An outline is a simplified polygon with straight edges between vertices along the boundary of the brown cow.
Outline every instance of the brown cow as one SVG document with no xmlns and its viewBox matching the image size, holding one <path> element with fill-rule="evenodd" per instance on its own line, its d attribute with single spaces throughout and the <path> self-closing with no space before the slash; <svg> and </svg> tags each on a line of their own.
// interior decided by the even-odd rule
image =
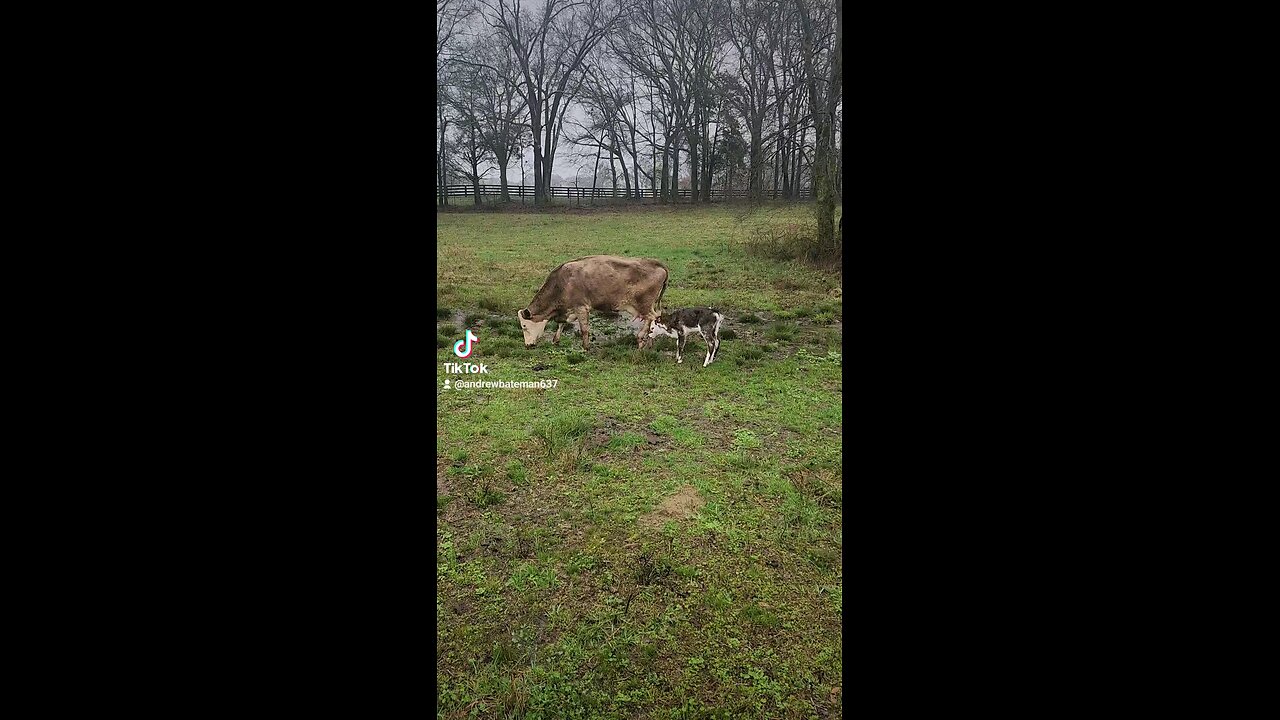
<svg viewBox="0 0 1280 720">
<path fill-rule="evenodd" d="M 577 322 L 581 331 L 583 348 L 589 350 L 589 314 L 593 311 L 609 314 L 623 312 L 643 320 L 637 336 L 639 349 L 652 342 L 649 337 L 651 324 L 659 315 L 658 305 L 667 285 L 668 270 L 661 262 L 651 259 L 596 255 L 576 259 L 565 263 L 553 270 L 528 307 L 519 311 L 518 315 L 527 349 L 534 347 L 549 320 L 560 322 L 552 342 L 558 342 L 564 323 Z"/>
</svg>

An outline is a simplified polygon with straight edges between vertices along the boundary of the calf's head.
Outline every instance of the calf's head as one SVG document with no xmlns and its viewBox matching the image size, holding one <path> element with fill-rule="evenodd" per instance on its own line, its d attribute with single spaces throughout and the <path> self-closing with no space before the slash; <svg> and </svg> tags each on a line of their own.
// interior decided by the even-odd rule
<svg viewBox="0 0 1280 720">
<path fill-rule="evenodd" d="M 678 337 L 678 333 L 669 326 L 670 318 L 664 316 L 660 316 L 652 322 L 648 338 L 652 339 L 663 336 L 675 338 Z"/>
<path fill-rule="evenodd" d="M 537 341 L 543 332 L 548 320 L 536 321 L 531 320 L 528 308 L 519 311 L 518 317 L 524 337 L 524 341 L 526 348 L 532 348 L 536 345 Z"/>
</svg>

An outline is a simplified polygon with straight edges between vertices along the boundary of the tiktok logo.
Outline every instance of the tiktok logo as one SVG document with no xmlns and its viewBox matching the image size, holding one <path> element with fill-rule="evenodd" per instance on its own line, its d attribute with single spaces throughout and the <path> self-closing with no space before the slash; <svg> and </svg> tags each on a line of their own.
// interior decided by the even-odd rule
<svg viewBox="0 0 1280 720">
<path fill-rule="evenodd" d="M 453 350 L 456 356 L 463 358 L 469 357 L 472 352 L 472 343 L 478 341 L 478 337 L 468 328 L 466 331 L 464 340 L 460 340 L 455 343 Z"/>
</svg>

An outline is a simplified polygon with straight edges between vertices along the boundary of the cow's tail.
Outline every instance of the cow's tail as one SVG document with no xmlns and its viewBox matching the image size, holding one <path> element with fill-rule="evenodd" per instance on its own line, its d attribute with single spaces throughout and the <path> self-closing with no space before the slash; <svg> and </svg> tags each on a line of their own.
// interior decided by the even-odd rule
<svg viewBox="0 0 1280 720">
<path fill-rule="evenodd" d="M 655 304 L 655 312 L 656 310 L 660 315 L 662 310 L 661 302 L 666 289 L 669 278 L 669 270 L 663 265 L 664 273 L 664 280 L 662 288 Z"/>
</svg>

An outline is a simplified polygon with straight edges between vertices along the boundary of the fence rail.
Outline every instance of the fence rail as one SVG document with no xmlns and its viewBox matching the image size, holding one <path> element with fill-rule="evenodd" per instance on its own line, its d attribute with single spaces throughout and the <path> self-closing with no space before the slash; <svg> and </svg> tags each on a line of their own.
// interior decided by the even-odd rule
<svg viewBox="0 0 1280 720">
<path fill-rule="evenodd" d="M 624 202 L 631 200 L 659 200 L 660 190 L 650 188 L 642 189 L 638 198 L 634 189 L 629 197 L 625 189 L 579 187 L 567 186 L 559 187 L 553 186 L 548 188 L 550 198 L 564 198 L 570 200 L 604 200 Z M 747 199 L 748 190 L 728 190 L 712 188 L 710 192 L 710 198 L 713 202 L 731 199 Z M 475 193 L 474 185 L 446 185 L 446 193 L 448 198 L 473 198 Z M 507 185 L 509 197 L 533 199 L 534 195 L 534 186 Z M 501 197 L 501 185 L 481 184 L 479 188 L 481 198 Z M 810 188 L 801 188 L 796 198 L 807 200 L 811 197 Z M 678 189 L 677 194 L 680 199 L 690 199 L 692 189 Z M 761 192 L 764 198 L 769 199 L 773 197 L 772 189 Z M 779 190 L 778 197 L 784 197 L 784 193 Z"/>
</svg>

